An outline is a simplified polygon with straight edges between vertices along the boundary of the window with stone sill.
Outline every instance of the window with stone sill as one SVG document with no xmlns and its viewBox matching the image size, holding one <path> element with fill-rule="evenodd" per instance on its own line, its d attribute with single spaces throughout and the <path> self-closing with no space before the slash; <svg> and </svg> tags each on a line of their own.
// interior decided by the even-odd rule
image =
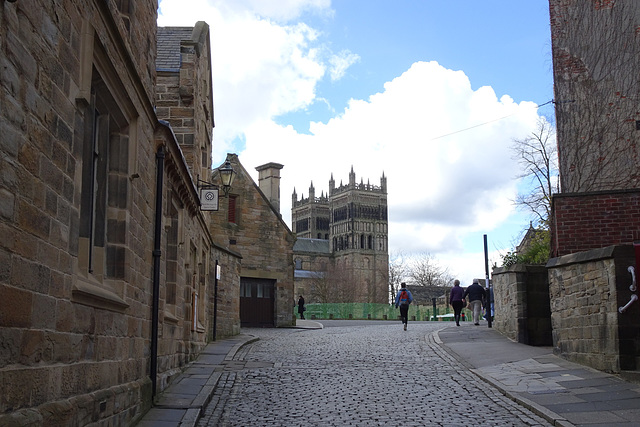
<svg viewBox="0 0 640 427">
<path fill-rule="evenodd" d="M 198 293 L 199 297 L 197 303 L 197 326 L 196 330 L 199 332 L 205 332 L 204 324 L 206 323 L 206 286 L 208 279 L 209 264 L 207 254 L 209 252 L 206 247 L 202 250 L 200 262 L 198 264 Z"/>
<path fill-rule="evenodd" d="M 178 263 L 179 231 L 179 207 L 177 202 L 173 196 L 173 192 L 169 191 L 167 208 L 168 206 L 166 232 L 166 254 L 165 259 L 166 273 L 165 304 L 172 307 L 165 307 L 173 314 L 175 314 L 176 295 L 177 291 Z"/>
<path fill-rule="evenodd" d="M 74 299 L 80 302 L 118 311 L 122 310 L 128 306 L 106 282 L 126 280 L 127 250 L 126 244 L 129 185 L 129 143 L 130 123 L 122 112 L 99 72 L 93 66 L 89 102 L 80 107 L 83 125 L 82 142 L 82 168 L 78 255 L 80 272 L 87 280 L 77 280 L 74 292 Z"/>
</svg>

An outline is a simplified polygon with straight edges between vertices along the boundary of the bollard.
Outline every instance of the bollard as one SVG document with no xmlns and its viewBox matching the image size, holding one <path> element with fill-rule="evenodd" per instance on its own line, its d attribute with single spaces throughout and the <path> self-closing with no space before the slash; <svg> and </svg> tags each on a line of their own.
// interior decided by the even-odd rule
<svg viewBox="0 0 640 427">
<path fill-rule="evenodd" d="M 353 315 L 350 313 L 348 316 L 348 317 L 350 320 L 353 319 Z"/>
<path fill-rule="evenodd" d="M 370 320 L 371 320 L 371 314 L 367 314 L 367 319 Z"/>
<path fill-rule="evenodd" d="M 416 321 L 416 316 L 412 316 L 411 319 L 412 321 Z"/>
<path fill-rule="evenodd" d="M 329 315 L 329 319 L 333 319 L 334 318 L 333 313 L 330 313 Z"/>
<path fill-rule="evenodd" d="M 386 314 L 383 315 L 383 320 L 388 320 L 388 315 Z"/>
<path fill-rule="evenodd" d="M 311 317 L 312 320 L 315 320 L 316 319 L 316 315 L 314 314 L 312 314 Z"/>
</svg>

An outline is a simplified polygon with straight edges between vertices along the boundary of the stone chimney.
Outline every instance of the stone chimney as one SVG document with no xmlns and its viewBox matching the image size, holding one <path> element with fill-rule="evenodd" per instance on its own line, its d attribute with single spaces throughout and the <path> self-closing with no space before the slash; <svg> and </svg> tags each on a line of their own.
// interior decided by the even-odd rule
<svg viewBox="0 0 640 427">
<path fill-rule="evenodd" d="M 260 190 L 261 190 L 270 202 L 276 212 L 280 213 L 280 171 L 284 166 L 281 164 L 271 162 L 255 168 L 259 173 L 259 177 L 258 182 Z"/>
</svg>

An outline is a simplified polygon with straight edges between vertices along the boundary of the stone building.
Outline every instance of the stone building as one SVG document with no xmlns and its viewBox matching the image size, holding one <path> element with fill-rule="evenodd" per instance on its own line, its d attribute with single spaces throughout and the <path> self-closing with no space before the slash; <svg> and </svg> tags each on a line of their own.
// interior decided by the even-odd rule
<svg viewBox="0 0 640 427">
<path fill-rule="evenodd" d="M 631 243 L 640 238 L 640 183 L 638 147 L 640 132 L 640 111 L 636 106 L 640 95 L 638 30 L 640 26 L 640 3 L 633 0 L 602 0 L 586 2 L 575 0 L 550 0 L 551 35 L 561 193 L 552 197 L 551 240 L 552 258 L 547 265 L 548 271 L 553 343 L 556 352 L 572 360 L 584 363 L 596 368 L 614 372 L 640 370 L 640 304 L 636 303 L 620 311 L 629 301 L 634 292 L 630 288 L 632 278 L 627 271 L 628 266 L 639 268 Z"/>
<path fill-rule="evenodd" d="M 237 173 L 231 191 L 221 203 L 217 215 L 212 215 L 209 225 L 212 235 L 223 238 L 228 247 L 242 256 L 240 276 L 240 319 L 243 326 L 277 327 L 290 326 L 295 322 L 292 311 L 294 290 L 293 249 L 295 237 L 284 221 L 279 211 L 279 187 L 281 164 L 269 163 L 256 168 L 259 173 L 259 185 L 255 183 L 235 154 L 228 154 L 226 159 Z M 217 179 L 218 174 L 214 173 L 213 181 Z"/>
<path fill-rule="evenodd" d="M 155 108 L 164 100 L 156 96 L 156 1 L 70 0 L 62 3 L 36 0 L 0 3 L 0 265 L 0 425 L 133 425 L 151 404 L 153 395 L 162 390 L 183 365 L 194 359 L 212 335 L 212 291 L 217 283 L 232 307 L 221 310 L 228 314 L 233 310 L 233 290 L 240 281 L 240 256 L 208 231 L 208 219 L 200 209 L 196 177 L 205 173 L 213 120 L 210 82 L 194 82 L 194 97 L 204 94 L 203 111 L 193 111 L 194 125 L 173 128 L 171 112 L 159 121 Z M 199 22 L 184 52 L 199 70 L 198 54 L 207 68 L 208 30 Z M 231 318 L 223 328 L 225 334 L 236 333 L 240 325 Z M 190 134 L 197 150 L 187 151 Z M 220 265 L 220 280 L 216 280 L 216 265 Z M 176 90 L 190 89 L 187 81 Z"/>
<path fill-rule="evenodd" d="M 159 27 L 157 36 L 156 83 L 156 113 L 159 118 L 169 125 L 179 145 L 184 162 L 196 187 L 209 186 L 212 174 L 211 168 L 212 132 L 214 125 L 210 41 L 210 28 L 205 22 L 197 22 L 194 27 Z M 200 308 L 198 313 L 203 319 L 206 312 L 215 317 L 216 338 L 238 334 L 240 330 L 239 305 L 239 294 L 237 262 L 223 262 L 218 252 L 211 267 L 220 266 L 222 274 L 228 274 L 227 270 L 231 268 L 233 280 L 211 280 L 214 292 L 207 293 L 202 290 L 194 294 L 198 296 Z M 174 188 L 168 192 L 168 211 L 174 214 L 172 220 L 181 223 L 179 203 L 174 200 L 177 192 Z M 214 248 L 223 249 L 239 260 L 240 255 L 228 249 L 224 236 L 213 236 L 214 241 L 222 244 L 213 243 Z M 206 225 L 222 213 L 212 211 L 206 213 L 202 218 Z M 179 250 L 184 239 L 179 235 L 172 235 Z M 169 289 L 174 290 L 174 282 L 170 281 L 167 285 Z M 176 272 L 178 278 L 183 272 Z M 209 330 L 213 335 L 213 325 Z M 214 299 L 217 293 L 217 304 Z M 202 299 L 206 294 L 207 300 Z"/>
<path fill-rule="evenodd" d="M 323 286 L 326 281 L 338 283 L 341 288 L 349 287 L 350 289 L 338 289 L 326 302 L 355 302 L 388 303 L 388 229 L 387 206 L 387 178 L 382 174 L 379 187 L 364 182 L 356 183 L 356 175 L 352 168 L 349 174 L 349 183 L 336 187 L 332 174 L 329 184 L 329 192 L 316 197 L 313 182 L 309 189 L 309 197 L 298 200 L 295 188 L 292 197 L 292 227 L 298 238 L 294 254 L 296 269 L 296 294 L 308 294 L 311 302 L 317 300 L 320 293 L 325 294 L 321 299 L 327 299 L 326 293 L 317 291 L 318 286 Z M 303 243 L 300 239 L 312 239 L 307 243 Z M 341 291 L 347 291 L 345 296 L 340 296 Z M 328 245 L 322 245 L 319 241 L 326 241 Z M 346 297 L 352 301 L 344 301 Z"/>
</svg>

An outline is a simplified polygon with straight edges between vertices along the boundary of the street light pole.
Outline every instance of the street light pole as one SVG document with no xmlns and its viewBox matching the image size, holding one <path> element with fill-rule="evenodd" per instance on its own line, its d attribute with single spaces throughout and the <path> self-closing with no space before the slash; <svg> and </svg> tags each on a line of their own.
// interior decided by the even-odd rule
<svg viewBox="0 0 640 427">
<path fill-rule="evenodd" d="M 488 325 L 489 328 L 492 328 L 492 301 L 490 279 L 489 273 L 488 254 L 487 236 L 485 233 L 484 238 L 484 247 L 485 263 L 486 283 L 485 281 L 486 287 L 486 313 Z"/>
</svg>

